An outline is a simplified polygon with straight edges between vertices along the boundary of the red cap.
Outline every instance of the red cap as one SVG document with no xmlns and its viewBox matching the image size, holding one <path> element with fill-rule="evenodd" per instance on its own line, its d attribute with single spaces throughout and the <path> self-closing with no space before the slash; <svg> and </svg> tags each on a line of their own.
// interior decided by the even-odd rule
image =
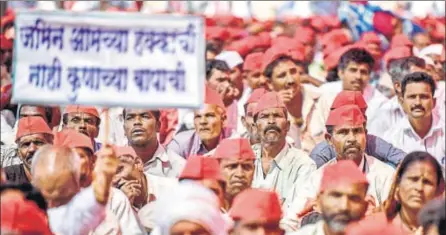
<svg viewBox="0 0 446 235">
<path fill-rule="evenodd" d="M 367 108 L 367 104 L 361 92 L 359 91 L 348 91 L 342 90 L 336 97 L 332 104 L 331 109 L 335 109 L 346 105 L 356 105 L 361 109 L 365 109 Z"/>
<path fill-rule="evenodd" d="M 246 56 L 243 66 L 243 70 L 246 71 L 261 71 L 262 62 L 263 56 L 264 54 L 261 52 L 254 52 L 256 53 L 251 53 Z"/>
<path fill-rule="evenodd" d="M 233 220 L 238 221 L 244 221 L 248 222 L 255 221 L 259 221 L 273 223 L 279 223 L 282 215 L 281 205 L 277 195 L 275 192 L 249 188 L 243 191 L 236 196 L 234 200 L 233 204 L 229 213 Z"/>
<path fill-rule="evenodd" d="M 290 51 L 283 49 L 285 48 L 277 47 L 272 47 L 268 49 L 264 54 L 262 62 L 262 71 L 263 71 L 272 63 L 276 60 L 283 56 L 292 57 L 287 53 Z"/>
<path fill-rule="evenodd" d="M 324 31 L 324 30 L 326 26 L 325 21 L 321 16 L 315 15 L 310 18 L 310 25 L 318 31 L 320 32 Z"/>
<path fill-rule="evenodd" d="M 305 44 L 315 40 L 315 37 L 316 35 L 313 29 L 309 27 L 297 27 L 295 31 L 294 38 L 296 41 Z"/>
<path fill-rule="evenodd" d="M 75 113 L 86 113 L 94 116 L 98 118 L 100 118 L 99 114 L 96 108 L 92 106 L 88 106 L 72 105 L 68 105 L 65 109 L 64 114 Z"/>
<path fill-rule="evenodd" d="M 407 47 L 412 48 L 413 45 L 409 38 L 405 35 L 403 34 L 400 34 L 393 36 L 391 41 L 390 48 L 403 47 L 403 46 Z"/>
<path fill-rule="evenodd" d="M 115 146 L 115 152 L 117 157 L 124 156 L 124 155 L 128 155 L 133 157 L 136 158 L 138 157 L 133 147 L 129 146 Z"/>
<path fill-rule="evenodd" d="M 244 138 L 242 139 L 238 138 L 240 139 L 223 139 L 219 144 L 216 149 L 214 156 L 215 158 L 220 159 L 224 159 L 233 158 L 247 160 L 253 160 L 255 159 L 255 155 L 250 145 L 248 140 Z"/>
<path fill-rule="evenodd" d="M 392 19 L 393 21 L 394 17 L 391 13 L 383 11 L 378 11 L 374 13 L 373 18 L 373 25 L 376 31 L 386 36 L 386 37 L 390 37 L 393 33 L 394 29 L 392 23 Z"/>
<path fill-rule="evenodd" d="M 71 148 L 86 148 L 90 149 L 91 152 L 94 153 L 94 150 L 92 142 L 90 138 L 89 137 L 74 130 L 69 129 L 65 129 L 61 131 L 56 133 L 55 133 L 53 145 L 58 146 L 65 146 Z"/>
<path fill-rule="evenodd" d="M 208 86 L 206 86 L 204 103 L 207 104 L 216 105 L 224 109 L 225 109 L 225 106 L 221 97 L 219 93 L 213 89 Z"/>
<path fill-rule="evenodd" d="M 1 96 L 0 110 L 2 110 L 5 106 L 9 104 L 11 98 L 12 92 L 12 84 L 8 84 L 6 85 L 1 87 L 1 91 L 0 98 Z"/>
<path fill-rule="evenodd" d="M 9 39 L 7 39 L 2 33 L 0 36 L 0 49 L 5 50 L 11 50 L 13 47 L 13 40 Z"/>
<path fill-rule="evenodd" d="M 3 16 L 0 21 L 1 30 L 3 31 L 3 30 L 5 26 L 13 23 L 15 19 L 15 14 L 8 14 L 4 16 Z"/>
<path fill-rule="evenodd" d="M 381 44 L 381 40 L 378 35 L 374 32 L 366 32 L 361 35 L 361 37 L 360 41 L 366 43 Z"/>
<path fill-rule="evenodd" d="M 409 47 L 403 46 L 402 47 L 398 47 L 392 48 L 388 51 L 385 54 L 383 59 L 384 61 L 385 67 L 387 67 L 392 60 L 394 60 L 412 56 L 412 51 Z"/>
<path fill-rule="evenodd" d="M 17 232 L 17 234 L 35 234 L 48 235 L 53 234 L 50 230 L 47 218 L 45 214 L 34 202 L 26 200 L 22 198 L 13 198 L 5 200 L 1 200 L 1 231 L 8 231 Z"/>
<path fill-rule="evenodd" d="M 320 188 L 320 193 L 328 189 L 342 185 L 349 184 L 353 184 L 362 183 L 369 184 L 365 175 L 352 160 L 342 160 L 332 164 L 328 164 L 323 171 Z"/>
<path fill-rule="evenodd" d="M 327 126 L 348 125 L 359 125 L 364 123 L 365 122 L 365 118 L 360 110 L 357 105 L 345 105 L 330 111 L 326 124 Z"/>
<path fill-rule="evenodd" d="M 16 137 L 16 141 L 25 136 L 35 134 L 49 134 L 49 135 L 53 136 L 53 134 L 47 123 L 46 123 L 42 117 L 36 116 L 27 116 L 29 117 L 24 117 L 19 119 Z"/>
<path fill-rule="evenodd" d="M 331 53 L 325 58 L 324 59 L 324 64 L 325 68 L 327 71 L 337 67 L 338 63 L 339 63 L 340 59 L 344 53 L 353 48 L 360 48 L 360 46 L 356 45 L 349 45 L 341 48 L 337 49 Z"/>
<path fill-rule="evenodd" d="M 264 110 L 272 108 L 285 108 L 285 105 L 279 96 L 277 92 L 268 92 L 261 96 L 258 102 L 258 104 L 255 110 L 254 115 L 256 115 Z"/>
<path fill-rule="evenodd" d="M 270 33 L 266 32 L 262 32 L 255 36 L 256 40 L 255 45 L 253 48 L 253 49 L 260 48 L 267 48 L 271 46 L 272 40 Z"/>
<path fill-rule="evenodd" d="M 264 88 L 258 88 L 254 90 L 253 91 L 250 96 L 246 103 L 247 104 L 251 103 L 255 103 L 259 101 L 262 96 L 267 93 L 269 92 Z"/>
<path fill-rule="evenodd" d="M 239 17 L 237 17 L 233 15 L 217 15 L 215 16 L 214 17 L 215 21 L 220 25 L 227 27 L 235 27 L 239 28 L 243 27 L 244 23 L 243 19 Z"/>
<path fill-rule="evenodd" d="M 330 44 L 345 45 L 351 43 L 351 39 L 349 37 L 343 29 L 337 29 L 329 32 L 322 36 L 321 41 L 320 43 L 324 46 L 326 46 Z"/>
<path fill-rule="evenodd" d="M 231 42 L 225 49 L 227 51 L 235 51 L 240 55 L 243 57 L 247 55 L 252 49 L 249 44 L 248 41 L 249 41 L 248 37 L 243 39 Z"/>
<path fill-rule="evenodd" d="M 390 222 L 384 213 L 380 212 L 366 217 L 360 221 L 352 223 L 347 226 L 345 231 L 345 235 L 377 235 L 375 234 L 384 235 L 409 235 L 412 233 L 407 232 L 400 226 L 398 226 Z"/>
<path fill-rule="evenodd" d="M 273 45 L 273 48 L 277 48 L 277 52 L 282 52 L 282 53 L 287 55 L 296 61 L 304 61 L 305 59 L 305 48 L 303 44 L 297 42 L 293 39 L 288 38 L 284 37 L 286 38 Z"/>
<path fill-rule="evenodd" d="M 243 38 L 247 35 L 246 31 L 243 29 L 231 27 L 227 29 L 229 36 L 230 39 L 233 40 L 237 40 Z"/>
<path fill-rule="evenodd" d="M 206 27 L 206 40 L 210 40 L 214 39 L 222 41 L 226 41 L 229 37 L 229 35 L 228 31 L 224 28 L 217 26 L 209 26 L 211 27 Z"/>
<path fill-rule="evenodd" d="M 213 179 L 226 182 L 221 173 L 219 164 L 217 159 L 209 157 L 200 156 L 196 155 L 197 156 L 189 156 L 181 174 L 179 177 L 180 180 L 185 179 L 199 180 L 208 179 Z"/>
</svg>

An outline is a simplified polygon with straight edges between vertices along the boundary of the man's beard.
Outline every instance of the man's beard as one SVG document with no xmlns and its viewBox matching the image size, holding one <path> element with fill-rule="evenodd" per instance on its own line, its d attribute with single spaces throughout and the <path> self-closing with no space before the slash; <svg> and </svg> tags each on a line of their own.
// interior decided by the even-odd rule
<svg viewBox="0 0 446 235">
<path fill-rule="evenodd" d="M 346 215 L 349 217 L 348 221 L 346 221 L 336 220 L 334 216 L 338 215 L 326 215 L 326 214 L 322 212 L 322 217 L 325 222 L 330 229 L 332 231 L 336 233 L 343 232 L 349 223 L 350 223 L 356 220 L 349 215 Z"/>
</svg>

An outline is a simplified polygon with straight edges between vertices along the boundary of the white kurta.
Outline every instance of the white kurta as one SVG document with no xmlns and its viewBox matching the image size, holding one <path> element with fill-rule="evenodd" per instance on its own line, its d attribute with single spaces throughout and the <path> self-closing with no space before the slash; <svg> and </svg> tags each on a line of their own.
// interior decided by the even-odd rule
<svg viewBox="0 0 446 235">
<path fill-rule="evenodd" d="M 288 231 L 295 231 L 300 227 L 300 222 L 296 215 L 303 210 L 305 205 L 308 200 L 316 198 L 319 190 L 324 169 L 327 165 L 335 163 L 338 159 L 334 158 L 312 173 L 303 185 L 295 185 L 295 196 L 293 202 L 289 208 L 285 211 L 285 215 L 280 224 Z M 377 206 L 382 204 L 386 200 L 390 190 L 395 170 L 390 166 L 373 157 L 366 155 L 363 159 L 363 166 L 361 170 L 364 170 L 369 183 L 369 186 L 367 194 L 374 198 Z"/>
<path fill-rule="evenodd" d="M 283 205 L 288 202 L 285 201 L 293 199 L 287 197 L 294 184 L 303 184 L 310 174 L 312 172 L 316 170 L 316 164 L 306 153 L 287 144 L 284 147 L 278 154 L 271 163 L 269 171 L 265 175 L 263 171 L 261 155 L 261 145 L 257 144 L 252 147 L 256 156 L 255 165 L 255 171 L 252 186 L 254 188 L 260 188 L 275 191 L 278 195 Z"/>
</svg>

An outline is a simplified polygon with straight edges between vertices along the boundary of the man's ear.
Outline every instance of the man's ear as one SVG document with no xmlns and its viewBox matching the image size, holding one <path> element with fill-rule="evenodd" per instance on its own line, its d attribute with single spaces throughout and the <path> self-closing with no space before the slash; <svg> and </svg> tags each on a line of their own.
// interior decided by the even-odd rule
<svg viewBox="0 0 446 235">
<path fill-rule="evenodd" d="M 290 121 L 287 121 L 286 131 L 289 132 L 291 124 Z"/>
<path fill-rule="evenodd" d="M 226 112 L 224 112 L 221 114 L 221 118 L 223 126 L 224 127 L 228 126 L 227 125 L 227 117 Z"/>
<path fill-rule="evenodd" d="M 245 116 L 241 116 L 241 121 L 243 125 L 243 126 L 247 127 L 246 119 Z"/>
</svg>

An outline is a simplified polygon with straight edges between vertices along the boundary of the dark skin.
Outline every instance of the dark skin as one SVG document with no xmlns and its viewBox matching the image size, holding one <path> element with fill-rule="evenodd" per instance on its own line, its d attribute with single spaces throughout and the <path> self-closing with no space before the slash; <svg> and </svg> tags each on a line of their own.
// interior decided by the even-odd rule
<svg viewBox="0 0 446 235">
<path fill-rule="evenodd" d="M 239 159 L 236 157 L 228 159 L 220 159 L 220 167 L 222 174 L 226 181 L 225 204 L 225 209 L 229 210 L 232 204 L 233 199 L 242 191 L 250 187 L 253 179 L 254 171 L 254 160 L 249 160 Z"/>
<path fill-rule="evenodd" d="M 359 64 L 351 61 L 347 64 L 346 68 L 338 70 L 338 75 L 341 80 L 342 80 L 343 88 L 343 90 L 354 91 L 358 91 L 363 92 L 367 85 L 370 79 L 370 75 L 371 69 L 368 64 L 364 63 Z"/>
<path fill-rule="evenodd" d="M 31 180 L 31 164 L 35 153 L 42 147 L 47 144 L 52 144 L 52 137 L 44 134 L 33 134 L 25 136 L 24 136 L 20 138 L 17 142 L 18 148 L 18 155 L 22 162 L 25 170 L 26 175 L 29 180 Z"/>
<path fill-rule="evenodd" d="M 336 151 L 338 160 L 351 160 L 355 162 L 359 166 L 364 155 L 366 144 L 366 137 L 367 133 L 365 128 L 363 124 L 355 125 L 343 124 L 345 125 L 339 125 L 334 127 L 332 135 L 326 133 L 325 137 L 329 144 L 333 146 Z"/>
<path fill-rule="evenodd" d="M 99 119 L 93 115 L 86 113 L 68 113 L 67 116 L 67 122 L 64 126 L 65 128 L 72 129 L 76 130 L 76 131 L 89 137 L 92 139 L 93 144 L 94 142 L 94 138 L 98 137 L 99 131 Z"/>
</svg>

